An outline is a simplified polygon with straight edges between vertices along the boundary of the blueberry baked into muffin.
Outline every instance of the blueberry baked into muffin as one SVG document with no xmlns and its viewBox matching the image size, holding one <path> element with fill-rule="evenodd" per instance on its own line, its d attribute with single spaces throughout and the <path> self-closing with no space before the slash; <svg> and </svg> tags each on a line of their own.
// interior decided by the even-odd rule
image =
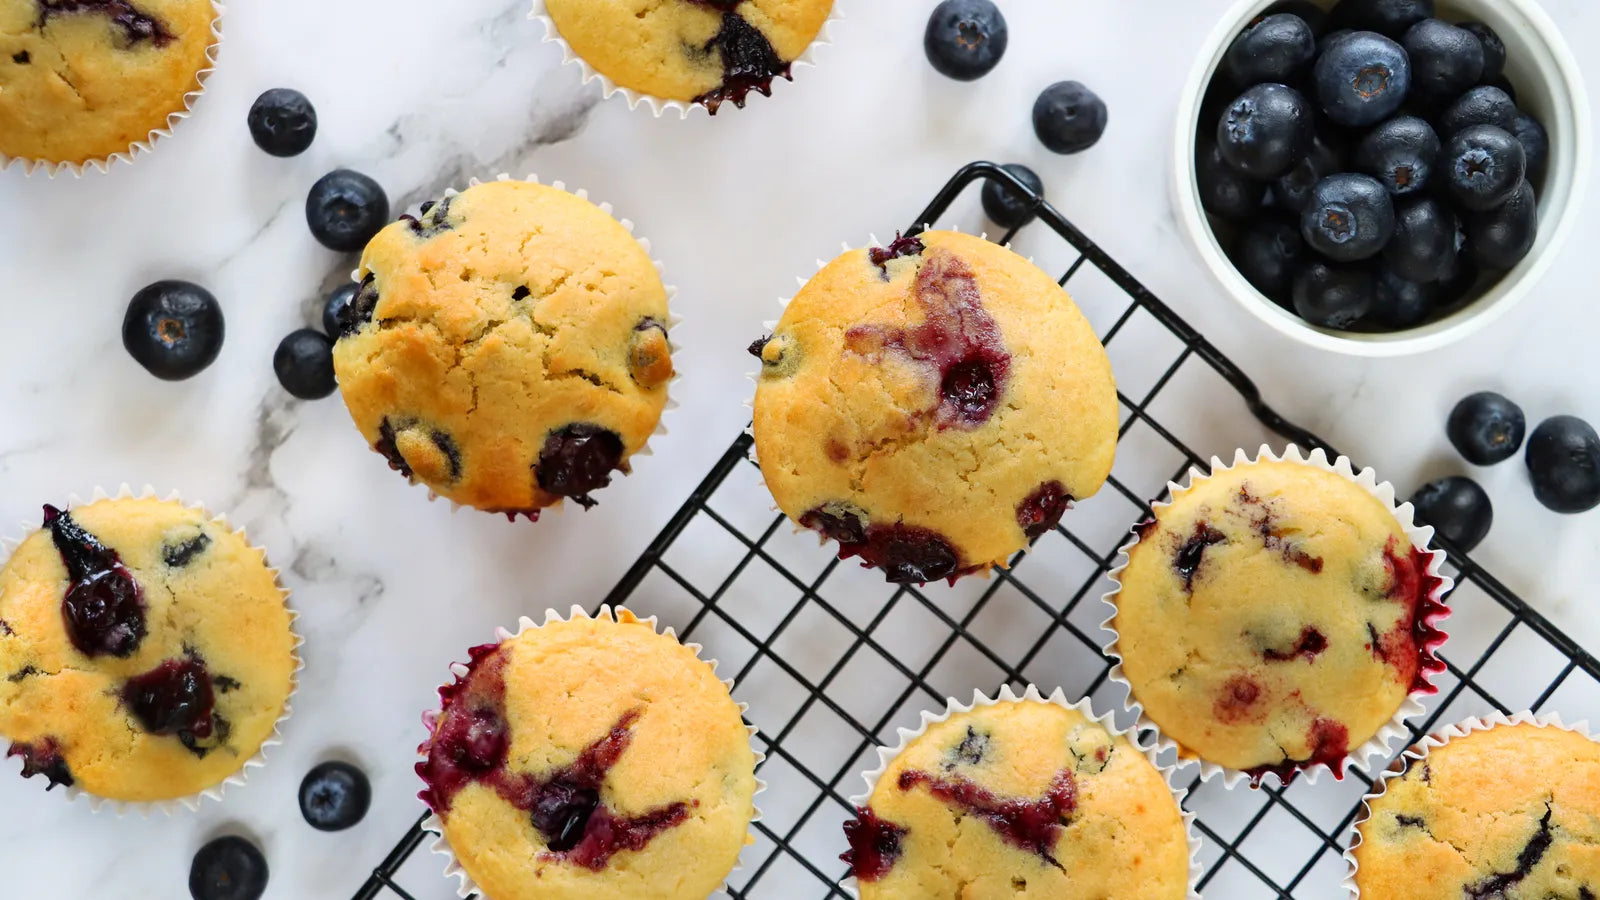
<svg viewBox="0 0 1600 900">
<path fill-rule="evenodd" d="M 1600 745 L 1580 733 L 1525 723 L 1498 725 L 1456 737 L 1410 762 L 1404 774 L 1385 781 L 1381 795 L 1369 801 L 1370 816 L 1358 826 L 1359 842 L 1352 852 L 1355 883 L 1362 898 L 1422 900 L 1590 900 L 1600 896 Z"/>
<path fill-rule="evenodd" d="M 1117 397 L 1108 357 L 1087 321 L 1054 280 L 1017 254 L 980 238 L 949 232 L 931 232 L 878 247 L 849 251 L 823 268 L 788 305 L 773 334 L 750 347 L 762 363 L 754 405 L 754 437 L 763 477 L 781 509 L 793 520 L 839 543 L 841 558 L 857 556 L 895 582 L 928 582 L 1003 565 L 1029 541 L 1054 527 L 1072 502 L 1094 495 L 1110 473 L 1117 436 Z"/>
<path fill-rule="evenodd" d="M 703 899 L 720 886 L 737 861 L 754 814 L 755 759 L 740 710 L 712 669 L 690 649 L 624 610 L 594 618 L 553 619 L 497 644 L 475 647 L 453 683 L 441 689 L 442 704 L 416 770 L 428 786 L 420 795 L 439 818 L 451 852 L 480 891 L 491 900 Z"/>
<path fill-rule="evenodd" d="M 185 798 L 225 781 L 256 754 L 284 712 L 297 665 L 291 619 L 283 593 L 259 550 L 204 512 L 174 501 L 132 497 L 103 500 L 66 511 L 46 506 L 43 527 L 25 539 L 0 572 L 0 732 L 10 743 L 7 755 L 22 758 L 23 773 L 116 801 L 151 802 Z"/>
<path fill-rule="evenodd" d="M 362 258 L 360 290 L 344 312 L 334 352 L 335 372 L 344 401 L 362 434 L 393 468 L 453 502 L 489 511 L 530 516 L 566 498 L 590 508 L 593 498 L 650 438 L 663 412 L 673 368 L 667 336 L 667 293 L 649 255 L 624 226 L 598 207 L 558 188 L 510 180 L 479 184 L 386 227 L 369 243 Z"/>
<path fill-rule="evenodd" d="M 850 849 L 845 855 L 863 900 L 925 900 L 931 898 L 1023 896 L 1070 900 L 1180 900 L 1189 894 L 1190 850 L 1186 826 L 1172 790 L 1144 753 L 1074 709 L 1048 702 L 1019 700 L 959 712 L 913 739 L 881 773 L 865 806 L 844 826 Z"/>
<path fill-rule="evenodd" d="M 210 65 L 206 53 L 216 40 L 211 28 L 217 14 L 210 0 L 0 0 L 0 152 L 15 158 L 77 164 L 107 159 L 168 125 L 168 116 L 185 110 L 185 95 L 199 88 L 198 74 Z"/>
<path fill-rule="evenodd" d="M 752 90 L 768 96 L 774 79 L 789 78 L 791 65 L 815 40 L 832 9 L 833 0 L 543 0 L 551 21 L 574 52 L 619 86 L 662 99 L 703 104 L 714 114 L 724 101 L 742 107 Z"/>
<path fill-rule="evenodd" d="M 1441 580 L 1428 572 L 1434 554 L 1415 546 L 1389 507 L 1350 478 L 1301 461 L 1264 458 L 1197 478 L 1143 524 L 1120 575 L 1111 627 L 1133 702 L 1188 756 L 1261 777 L 1270 772 L 1287 782 L 1297 770 L 1321 763 L 1341 777 L 1347 753 L 1375 736 L 1413 693 L 1432 693 L 1427 678 L 1445 668 L 1434 652 L 1445 636 L 1433 626 L 1447 612 L 1434 596 Z"/>
</svg>

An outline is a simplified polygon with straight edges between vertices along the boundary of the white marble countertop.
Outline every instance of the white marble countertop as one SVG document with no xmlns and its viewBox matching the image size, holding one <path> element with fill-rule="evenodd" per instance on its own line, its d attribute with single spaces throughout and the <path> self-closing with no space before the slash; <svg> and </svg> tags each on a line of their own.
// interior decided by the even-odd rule
<svg viewBox="0 0 1600 900">
<path fill-rule="evenodd" d="M 921 56 L 922 17 L 934 0 L 841 0 L 849 15 L 814 67 L 743 112 L 660 121 L 582 86 L 526 15 L 527 0 L 452 1 L 233 3 L 219 68 L 191 120 L 138 164 L 74 181 L 0 173 L 0 265 L 7 274 L 8 326 L 0 330 L 0 521 L 36 523 L 40 504 L 124 481 L 178 490 L 243 523 L 283 569 L 302 617 L 307 665 L 284 746 L 227 803 L 148 824 L 95 814 L 5 770 L 0 785 L 0 853 L 7 897 L 179 898 L 198 841 L 225 827 L 257 836 L 274 867 L 268 898 L 348 898 L 418 812 L 412 753 L 422 734 L 418 719 L 450 661 L 520 615 L 600 599 L 746 422 L 747 344 L 816 258 L 906 223 L 956 167 L 978 157 L 1031 164 L 1065 213 L 1266 387 L 1272 403 L 1409 491 L 1425 479 L 1459 468 L 1442 434 L 1453 400 L 1477 388 L 1502 389 L 1536 418 L 1567 411 L 1600 421 L 1592 243 L 1600 229 L 1600 204 L 1585 196 L 1576 234 L 1533 299 L 1492 329 L 1448 350 L 1404 361 L 1362 361 L 1303 351 L 1234 308 L 1181 243 L 1169 211 L 1166 168 L 1173 110 L 1196 48 L 1229 0 L 1147 3 L 1002 2 L 1013 27 L 1009 58 L 985 81 L 965 86 L 937 77 Z M 307 187 L 336 165 L 377 176 L 400 208 L 473 176 L 531 172 L 586 188 L 636 221 L 680 291 L 680 408 L 635 475 L 606 490 L 597 510 L 511 526 L 497 517 L 452 512 L 401 481 L 361 444 L 338 400 L 294 402 L 275 383 L 269 359 L 282 334 L 314 322 L 325 290 L 347 276 L 353 263 L 315 245 L 301 214 Z M 1498 505 L 1496 527 L 1476 557 L 1588 646 L 1600 647 L 1591 569 L 1600 553 L 1600 514 L 1562 519 L 1536 504 L 1519 463 L 1479 474 Z M 219 362 L 193 381 L 168 385 L 146 375 L 120 348 L 119 327 L 128 296 L 161 276 L 205 283 L 224 303 L 229 335 Z M 294 790 L 307 768 L 330 754 L 357 758 L 374 777 L 373 812 L 359 828 L 332 836 L 311 831 L 297 813 Z M 1027 122 L 1037 90 L 1064 77 L 1088 82 L 1109 102 L 1111 129 L 1095 150 L 1056 158 L 1039 147 Z M 261 89 L 297 86 L 317 104 L 322 128 L 313 149 L 297 160 L 270 159 L 248 141 L 244 112 Z M 1546 0 L 1547 8 L 1575 48 L 1600 46 L 1600 7 L 1584 0 Z M 451 894 L 428 861 L 421 897 Z M 1589 84 L 1600 87 L 1600 57 L 1584 57 Z"/>
</svg>

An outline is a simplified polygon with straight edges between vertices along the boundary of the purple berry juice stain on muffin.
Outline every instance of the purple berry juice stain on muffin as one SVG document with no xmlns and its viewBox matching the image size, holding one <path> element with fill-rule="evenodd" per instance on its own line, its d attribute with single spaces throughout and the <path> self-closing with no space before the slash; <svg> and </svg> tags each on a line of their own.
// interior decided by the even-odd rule
<svg viewBox="0 0 1600 900">
<path fill-rule="evenodd" d="M 1194 581 L 1201 566 L 1207 548 L 1226 542 L 1227 538 L 1222 532 L 1213 527 L 1206 520 L 1200 520 L 1196 525 L 1192 535 L 1178 546 L 1173 563 L 1175 571 L 1182 580 L 1186 592 L 1192 593 Z"/>
<path fill-rule="evenodd" d="M 1221 722 L 1228 724 L 1237 724 L 1242 722 L 1259 720 L 1266 710 L 1258 704 L 1262 697 L 1262 688 L 1256 680 L 1245 674 L 1236 674 L 1228 679 L 1223 685 L 1213 704 L 1213 716 Z"/>
<path fill-rule="evenodd" d="M 1042 485 L 1017 507 L 1016 515 L 1018 523 L 1028 538 L 1040 537 L 1056 527 L 1067 510 L 1072 506 L 1073 498 L 1059 481 L 1052 481 Z"/>
<path fill-rule="evenodd" d="M 1326 636 L 1316 628 L 1308 626 L 1302 632 L 1294 645 L 1286 649 L 1268 648 L 1263 651 L 1263 655 L 1266 660 L 1276 662 L 1286 662 L 1301 658 L 1310 663 L 1329 647 Z"/>
<path fill-rule="evenodd" d="M 610 484 L 610 473 L 620 467 L 624 448 L 621 437 L 614 432 L 593 424 L 577 423 L 561 428 L 548 436 L 539 455 L 536 472 L 539 489 L 551 494 L 572 499 L 585 509 L 593 508 L 597 503 L 589 494 Z"/>
<path fill-rule="evenodd" d="M 705 53 L 718 52 L 724 76 L 720 86 L 695 98 L 694 102 L 704 105 L 713 116 L 724 102 L 732 101 L 736 107 L 743 108 L 748 96 L 753 91 L 770 97 L 772 81 L 780 77 L 792 80 L 790 65 L 779 56 L 766 36 L 748 21 L 724 5 L 713 4 L 725 10 L 719 30 L 703 48 Z"/>
<path fill-rule="evenodd" d="M 69 639 L 78 650 L 88 656 L 108 655 L 125 659 L 135 652 L 146 634 L 145 608 L 142 589 L 116 553 L 79 525 L 67 512 L 45 505 L 44 521 L 68 571 L 69 583 L 62 603 L 63 617 Z"/>
<path fill-rule="evenodd" d="M 390 468 L 409 480 L 413 477 L 413 471 L 398 448 L 397 439 L 397 432 L 391 420 L 386 417 L 381 421 L 379 428 L 379 440 L 373 444 L 373 450 L 385 458 Z"/>
<path fill-rule="evenodd" d="M 428 758 L 416 765 L 416 772 L 428 786 L 419 796 L 434 812 L 442 816 L 448 811 L 455 796 L 469 784 L 482 780 L 502 778 L 509 737 L 503 708 L 504 694 L 503 669 L 505 657 L 500 644 L 471 647 L 466 674 L 457 676 L 452 684 L 439 688 L 442 712 L 430 738 L 420 749 Z"/>
<path fill-rule="evenodd" d="M 202 530 L 191 538 L 164 544 L 162 551 L 163 562 L 170 568 L 182 568 L 187 566 L 198 556 L 206 551 L 211 543 L 211 537 Z"/>
<path fill-rule="evenodd" d="M 1327 765 L 1336 780 L 1343 780 L 1344 773 L 1341 763 L 1349 752 L 1348 733 L 1347 727 L 1338 721 L 1320 717 L 1314 718 L 1308 729 L 1307 742 L 1310 747 L 1309 755 L 1303 760 L 1286 759 L 1279 763 L 1259 766 L 1246 770 L 1253 787 L 1259 787 L 1266 774 L 1275 774 L 1286 787 L 1300 771 L 1318 764 Z"/>
<path fill-rule="evenodd" d="M 1507 897 L 1510 891 L 1528 877 L 1548 851 L 1554 840 L 1551 821 L 1554 809 L 1546 802 L 1544 813 L 1534 833 L 1518 854 L 1516 867 L 1512 872 L 1496 873 L 1464 887 L 1464 897 L 1468 900 L 1496 900 Z"/>
<path fill-rule="evenodd" d="M 448 481 L 453 484 L 460 480 L 463 469 L 461 456 L 458 446 L 448 433 L 433 428 L 430 433 L 430 439 L 446 462 Z"/>
<path fill-rule="evenodd" d="M 70 14 L 97 14 L 106 16 L 113 25 L 121 29 L 130 46 L 149 41 L 158 47 L 164 47 L 173 40 L 173 36 L 160 21 L 140 10 L 128 0 L 38 0 L 41 25 L 47 24 L 52 17 Z"/>
<path fill-rule="evenodd" d="M 1402 605 L 1401 614 L 1392 629 L 1381 633 L 1369 625 L 1372 651 L 1377 658 L 1395 669 L 1402 682 L 1409 684 L 1412 692 L 1431 694 L 1438 690 L 1428 682 L 1431 676 L 1445 671 L 1446 666 L 1435 651 L 1446 635 L 1430 623 L 1448 611 L 1446 605 L 1432 597 L 1441 580 L 1428 573 L 1429 555 L 1409 544 L 1403 556 L 1397 549 L 1398 541 L 1391 536 L 1385 548 L 1384 559 L 1390 580 L 1385 597 Z"/>
<path fill-rule="evenodd" d="M 16 743 L 11 745 L 6 754 L 6 758 L 21 757 L 23 765 L 21 773 L 26 779 L 42 774 L 47 781 L 46 791 L 58 786 L 72 787 L 76 782 L 66 763 L 56 739 L 47 737 L 32 743 Z"/>
<path fill-rule="evenodd" d="M 1252 528 L 1261 538 L 1266 549 L 1281 553 L 1285 561 L 1298 566 L 1313 574 L 1320 574 L 1323 568 L 1324 561 L 1307 553 L 1291 538 L 1296 529 L 1286 529 L 1282 525 L 1271 501 L 1260 498 L 1250 492 L 1249 484 L 1242 485 L 1237 496 L 1241 515 L 1249 521 Z"/>
<path fill-rule="evenodd" d="M 843 829 L 850 848 L 839 857 L 850 866 L 852 875 L 862 882 L 878 881 L 890 872 L 903 853 L 902 841 L 909 830 L 881 819 L 870 807 L 857 807 L 856 817 L 843 823 Z"/>
<path fill-rule="evenodd" d="M 157 735 L 182 737 L 188 735 L 186 746 L 211 738 L 214 732 L 214 696 L 212 680 L 205 666 L 197 657 L 166 660 L 150 671 L 129 679 L 122 688 L 121 698 L 130 713 L 146 732 Z"/>
<path fill-rule="evenodd" d="M 890 583 L 910 584 L 957 578 L 961 575 L 976 571 L 976 567 L 963 567 L 958 553 L 947 539 L 930 529 L 900 524 L 890 525 L 868 525 L 866 512 L 846 503 L 836 502 L 822 505 L 799 516 L 800 526 L 819 532 L 839 544 L 838 558 L 842 560 L 860 556 L 864 567 L 881 569 Z"/>
<path fill-rule="evenodd" d="M 653 388 L 668 382 L 674 374 L 667 328 L 662 322 L 652 317 L 645 317 L 637 323 L 630 336 L 628 355 L 630 376 L 634 382 L 646 388 Z"/>
<path fill-rule="evenodd" d="M 915 770 L 906 770 L 899 775 L 897 786 L 903 792 L 922 786 L 942 802 L 964 813 L 977 816 L 1007 842 L 1037 855 L 1056 868 L 1065 870 L 1052 854 L 1054 844 L 1077 807 L 1077 782 L 1069 770 L 1058 772 L 1044 796 L 1037 799 L 1001 797 L 969 780 L 956 776 L 943 778 Z"/>
<path fill-rule="evenodd" d="M 979 732 L 970 725 L 961 741 L 947 751 L 944 767 L 948 772 L 961 765 L 979 765 L 988 757 L 992 743 L 992 736 L 986 732 Z"/>
<path fill-rule="evenodd" d="M 869 249 L 868 256 L 871 263 L 879 269 L 880 275 L 884 281 L 890 280 L 886 264 L 896 259 L 914 256 L 919 256 L 925 252 L 926 246 L 918 236 L 903 236 L 897 233 L 895 239 L 886 247 L 874 247 Z"/>
</svg>

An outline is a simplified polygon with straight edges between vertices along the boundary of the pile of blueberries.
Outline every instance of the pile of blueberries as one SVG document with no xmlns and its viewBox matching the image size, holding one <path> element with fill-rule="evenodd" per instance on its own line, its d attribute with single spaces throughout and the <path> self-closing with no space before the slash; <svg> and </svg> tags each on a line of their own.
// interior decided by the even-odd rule
<svg viewBox="0 0 1600 900">
<path fill-rule="evenodd" d="M 1196 172 L 1201 201 L 1238 271 L 1264 295 L 1317 327 L 1375 332 L 1401 332 L 1442 316 L 1473 296 L 1478 283 L 1513 267 L 1530 252 L 1537 234 L 1537 190 L 1549 159 L 1549 139 L 1541 123 L 1516 106 L 1516 90 L 1505 77 L 1506 47 L 1490 26 L 1474 22 L 1455 24 L 1436 18 L 1434 0 L 1342 0 L 1329 11 L 1307 0 L 1287 0 L 1270 7 L 1233 42 L 1208 89 L 1198 124 Z"/>
</svg>

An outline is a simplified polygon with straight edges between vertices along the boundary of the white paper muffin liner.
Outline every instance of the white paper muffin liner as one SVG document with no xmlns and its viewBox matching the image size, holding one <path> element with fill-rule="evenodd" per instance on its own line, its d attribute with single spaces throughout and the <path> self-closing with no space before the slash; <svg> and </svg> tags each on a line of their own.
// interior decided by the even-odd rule
<svg viewBox="0 0 1600 900">
<path fill-rule="evenodd" d="M 582 83 L 586 85 L 593 81 L 600 81 L 605 99 L 621 96 L 631 110 L 643 105 L 648 105 L 657 119 L 670 110 L 676 113 L 685 120 L 696 108 L 710 113 L 701 103 L 662 98 L 621 86 L 595 68 L 578 54 L 562 36 L 547 9 L 546 0 L 532 0 L 532 10 L 529 17 L 542 23 L 545 29 L 544 43 L 553 43 L 559 46 L 563 54 L 563 65 L 576 65 L 582 73 Z M 834 0 L 833 6 L 814 39 L 804 52 L 790 63 L 790 78 L 777 77 L 772 80 L 774 89 L 779 82 L 794 81 L 796 69 L 815 66 L 814 54 L 817 49 L 832 44 L 830 28 L 845 17 L 839 10 L 845 0 Z M 758 91 L 752 91 L 752 95 L 771 96 Z M 734 106 L 730 101 L 723 106 Z"/>
<path fill-rule="evenodd" d="M 1497 712 L 1485 717 L 1471 717 L 1460 722 L 1440 727 L 1437 731 L 1424 736 L 1415 744 L 1407 748 L 1391 767 L 1379 775 L 1370 792 L 1362 798 L 1361 806 L 1349 830 L 1349 839 L 1343 856 L 1349 869 L 1342 883 L 1352 900 L 1361 896 L 1356 881 L 1358 867 L 1354 852 L 1362 841 L 1360 827 L 1372 816 L 1371 804 L 1383 794 L 1389 781 L 1402 775 L 1411 766 L 1426 759 L 1432 750 L 1476 732 L 1487 731 L 1497 727 L 1519 725 L 1532 725 L 1543 728 L 1554 728 L 1579 734 L 1594 740 L 1587 722 L 1565 723 L 1558 712 L 1536 714 L 1528 709 L 1508 716 Z"/>
<path fill-rule="evenodd" d="M 265 766 L 268 749 L 282 744 L 282 729 L 292 714 L 292 701 L 299 685 L 299 673 L 304 667 L 304 662 L 298 651 L 305 641 L 293 628 L 299 616 L 290 604 L 290 592 L 282 583 L 280 570 L 271 566 L 264 549 L 251 543 L 244 529 L 234 527 L 224 515 L 213 514 L 200 503 L 188 503 L 175 491 L 159 498 L 153 487 L 146 485 L 137 494 L 124 482 L 114 495 L 97 486 L 87 501 L 75 494 L 70 495 L 64 510 L 68 511 L 103 500 L 152 499 L 179 503 L 187 508 L 197 510 L 209 517 L 209 522 L 238 536 L 257 553 L 270 572 L 289 612 L 294 664 L 288 696 L 271 732 L 253 755 L 244 761 L 235 772 L 219 783 L 188 796 L 158 801 L 122 801 L 94 795 L 75 785 L 63 787 L 68 800 L 86 799 L 91 810 L 97 813 L 108 811 L 118 816 L 134 813 L 147 818 L 155 811 L 172 816 L 180 807 L 195 812 L 207 800 L 221 801 L 227 787 L 242 787 L 249 778 L 250 770 Z M 0 566 L 4 565 L 23 541 L 41 528 L 24 523 L 22 537 L 0 539 Z"/>
<path fill-rule="evenodd" d="M 625 459 L 628 468 L 620 473 L 625 477 L 633 474 L 633 460 L 653 456 L 651 441 L 668 434 L 667 417 L 681 405 L 673 398 L 673 386 L 683 377 L 678 365 L 681 347 L 671 340 L 671 332 L 683 321 L 673 308 L 678 292 L 677 287 L 663 281 L 669 317 L 665 323 L 674 370 L 666 386 L 667 399 L 653 431 L 640 448 Z M 593 200 L 585 189 L 569 190 L 563 181 L 548 181 L 548 186 L 592 203 L 607 215 L 615 219 L 635 239 L 650 258 L 658 276 L 664 276 L 665 267 L 652 253 L 650 239 L 634 234 L 634 221 L 616 215 L 610 202 Z M 453 198 L 466 189 L 491 181 L 509 181 L 516 180 L 545 185 L 536 173 L 517 179 L 506 173 L 500 173 L 489 179 L 470 178 L 464 189 L 446 188 L 441 198 Z M 430 501 L 448 502 L 452 515 L 468 508 L 477 513 L 482 511 L 443 497 L 413 476 L 409 479 L 412 484 L 425 486 Z M 549 506 L 539 509 L 534 520 L 547 515 L 564 513 L 566 505 L 564 497 Z M 368 272 L 364 266 L 358 266 L 352 273 L 352 280 L 359 284 Z M 519 511 L 505 514 L 512 521 L 527 514 Z"/>
<path fill-rule="evenodd" d="M 422 825 L 423 829 L 436 835 L 436 839 L 430 846 L 430 851 L 445 858 L 444 876 L 458 880 L 457 896 L 464 900 L 476 894 L 486 900 L 492 900 L 477 885 L 456 856 L 444 833 L 444 823 L 440 816 L 430 808 Z M 546 609 L 542 623 L 525 616 L 520 618 L 515 632 L 500 627 L 495 630 L 496 641 L 502 643 L 517 637 L 530 630 L 544 627 L 554 623 L 581 619 L 614 620 L 622 614 L 635 615 L 625 608 L 602 605 L 594 616 L 590 616 L 581 606 L 573 605 L 566 616 L 554 609 Z M 423 714 L 423 721 L 430 738 L 419 747 L 419 759 L 426 761 L 426 749 L 431 741 L 438 721 L 444 712 L 442 705 Z M 676 640 L 675 628 L 658 628 L 657 617 L 642 618 L 635 616 L 635 621 L 650 628 L 654 633 Z M 753 725 L 745 724 L 757 772 L 766 757 L 756 745 L 755 737 L 759 730 Z M 756 776 L 752 804 L 751 824 L 763 818 L 756 801 L 767 786 L 766 782 Z M 717 660 L 704 658 L 701 644 L 679 641 L 683 646 L 691 650 L 699 661 L 709 666 L 714 673 L 719 664 Z M 450 669 L 453 676 L 460 678 L 469 674 L 468 666 L 463 663 L 452 663 Z M 724 890 L 733 874 L 742 869 L 742 855 L 724 878 Z M 741 717 L 748 711 L 749 703 L 735 702 Z M 733 679 L 720 679 L 732 696 Z M 746 847 L 753 838 L 753 832 L 747 831 Z"/>
<path fill-rule="evenodd" d="M 876 768 L 862 774 L 866 785 L 864 791 L 847 799 L 858 810 L 867 806 L 878 781 L 892 762 L 913 742 L 924 734 L 931 725 L 944 722 L 954 715 L 967 713 L 978 707 L 992 707 L 1007 703 L 1030 703 L 1051 704 L 1080 713 L 1115 737 L 1123 738 L 1160 773 L 1178 806 L 1185 829 L 1189 848 L 1189 900 L 1199 900 L 1198 883 L 1204 871 L 1199 857 L 1200 838 L 1195 827 L 1196 814 L 1182 807 L 1188 791 L 1175 785 L 1173 777 L 1178 766 L 1160 764 L 1155 748 L 1141 744 L 1137 729 L 1118 729 L 1112 713 L 1095 714 L 1088 697 L 1073 703 L 1067 702 L 1063 689 L 1059 688 L 1045 696 L 1031 682 L 1020 696 L 1008 685 L 1002 686 L 996 698 L 992 699 L 980 690 L 974 690 L 972 700 L 965 704 L 951 696 L 942 712 L 922 711 L 920 724 L 915 729 L 897 728 L 898 742 L 894 747 L 882 746 L 877 747 L 879 763 Z M 853 897 L 861 897 L 858 880 L 851 874 L 839 883 Z"/>
<path fill-rule="evenodd" d="M 226 8 L 223 0 L 210 0 L 214 13 L 211 25 L 212 41 L 205 51 L 206 65 L 195 74 L 195 86 L 183 95 L 183 109 L 168 114 L 165 125 L 151 130 L 144 139 L 131 143 L 126 151 L 115 153 L 108 157 L 80 162 L 59 162 L 41 159 L 13 157 L 0 151 L 0 173 L 16 165 L 22 166 L 26 177 L 41 171 L 49 178 L 53 179 L 64 172 L 79 178 L 90 168 L 106 175 L 116 162 L 132 164 L 138 156 L 153 152 L 156 142 L 170 137 L 177 124 L 191 115 L 195 104 L 205 92 L 205 85 L 215 69 L 223 39 L 222 22 Z"/>
<path fill-rule="evenodd" d="M 1450 614 L 1442 599 L 1453 588 L 1453 580 L 1442 573 L 1445 552 L 1428 547 L 1435 529 L 1415 522 L 1411 503 L 1397 503 L 1396 492 L 1390 482 L 1379 482 L 1370 467 L 1357 472 L 1348 458 L 1341 456 L 1331 462 L 1320 447 L 1305 456 L 1297 446 L 1290 443 L 1280 455 L 1264 444 L 1253 459 L 1242 449 L 1236 450 L 1232 464 L 1226 464 L 1218 457 L 1212 457 L 1210 475 L 1192 466 L 1185 487 L 1169 481 L 1164 500 L 1152 504 L 1158 510 L 1171 505 L 1172 496 L 1233 468 L 1263 461 L 1296 463 L 1339 475 L 1351 481 L 1385 505 L 1402 527 L 1415 548 L 1429 556 L 1426 572 L 1437 581 L 1428 599 L 1444 611 L 1421 616 L 1421 621 L 1439 630 L 1442 636 L 1425 649 L 1436 655 L 1448 636 L 1438 626 Z M 1128 690 L 1124 708 L 1138 715 L 1136 729 L 1150 729 L 1157 737 L 1157 750 L 1176 753 L 1180 764 L 1197 761 L 1203 781 L 1221 776 L 1225 787 L 1232 789 L 1251 774 L 1207 760 L 1168 737 L 1137 700 L 1135 689 L 1125 675 L 1114 624 L 1117 612 L 1117 596 L 1121 590 L 1120 573 L 1129 565 L 1131 549 L 1141 540 L 1136 529 L 1120 550 L 1118 564 L 1106 574 L 1117 584 L 1101 600 L 1113 610 L 1101 626 L 1114 635 L 1103 651 L 1115 661 L 1108 677 Z M 1412 689 L 1388 722 L 1371 737 L 1347 752 L 1334 776 L 1338 779 L 1348 767 L 1368 772 L 1373 757 L 1386 758 L 1394 740 L 1410 734 L 1404 723 L 1425 711 L 1420 697 L 1433 693 L 1428 689 Z M 1301 766 L 1295 771 L 1309 783 L 1315 784 L 1322 771 L 1333 771 L 1327 764 L 1318 762 Z M 1419 678 L 1431 684 L 1428 674 L 1419 671 Z M 1274 772 L 1261 777 L 1271 777 L 1283 783 Z"/>
</svg>

